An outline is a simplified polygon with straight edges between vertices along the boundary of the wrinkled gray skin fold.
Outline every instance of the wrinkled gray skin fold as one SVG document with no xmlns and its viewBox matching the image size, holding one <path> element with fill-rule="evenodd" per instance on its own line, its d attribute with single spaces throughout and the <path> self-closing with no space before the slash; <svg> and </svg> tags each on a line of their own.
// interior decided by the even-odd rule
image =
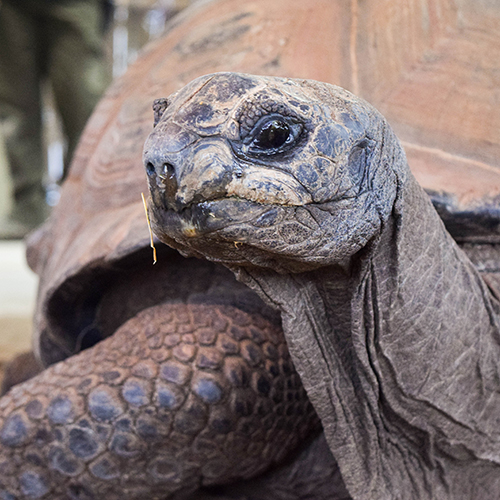
<svg viewBox="0 0 500 500">
<path fill-rule="evenodd" d="M 151 189 L 150 214 L 154 231 L 162 240 L 183 253 L 223 263 L 281 313 L 286 340 L 309 397 L 321 419 L 328 443 L 351 497 L 356 500 L 419 499 L 500 499 L 500 307 L 466 256 L 449 236 L 428 198 L 409 171 L 404 152 L 384 118 L 368 104 L 338 87 L 316 82 L 221 73 L 197 79 L 157 107 L 157 125 L 145 144 L 144 158 Z"/>
</svg>

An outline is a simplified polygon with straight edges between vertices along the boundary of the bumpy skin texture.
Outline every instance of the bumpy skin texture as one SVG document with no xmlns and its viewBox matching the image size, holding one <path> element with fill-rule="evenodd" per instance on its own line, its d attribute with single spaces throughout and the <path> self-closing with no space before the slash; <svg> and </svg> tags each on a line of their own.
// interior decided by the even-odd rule
<svg viewBox="0 0 500 500">
<path fill-rule="evenodd" d="M 258 315 L 246 313 L 234 307 L 199 304 L 163 304 L 145 310 L 127 322 L 111 337 L 78 355 L 51 367 L 36 377 L 15 388 L 0 401 L 0 499 L 5 500 L 26 498 L 75 499 L 130 499 L 183 497 L 203 486 L 228 483 L 260 475 L 294 451 L 299 443 L 319 432 L 319 423 L 292 364 L 280 328 Z M 337 469 L 330 467 L 329 477 Z"/>
<path fill-rule="evenodd" d="M 428 197 L 410 173 L 402 148 L 384 118 L 368 104 L 338 87 L 311 81 L 260 77 L 223 72 L 197 79 L 170 98 L 170 102 L 145 145 L 144 158 L 150 184 L 152 204 L 150 214 L 157 236 L 183 253 L 223 263 L 281 313 L 285 335 L 295 365 L 323 425 L 325 435 L 352 499 L 450 500 L 498 499 L 500 495 L 500 435 L 497 417 L 500 411 L 500 304 L 495 289 L 497 265 L 491 267 L 489 287 L 446 230 Z"/>
</svg>

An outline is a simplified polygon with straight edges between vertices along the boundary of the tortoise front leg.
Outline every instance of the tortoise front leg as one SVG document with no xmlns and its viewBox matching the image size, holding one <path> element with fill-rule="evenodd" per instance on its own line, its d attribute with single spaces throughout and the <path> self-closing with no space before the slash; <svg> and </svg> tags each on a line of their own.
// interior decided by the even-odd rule
<svg viewBox="0 0 500 500">
<path fill-rule="evenodd" d="M 262 317 L 246 313 L 234 307 L 197 304 L 163 304 L 145 310 L 121 326 L 113 336 L 85 351 L 53 366 L 12 390 L 0 400 L 0 499 L 5 500 L 36 498 L 57 499 L 158 499 L 183 497 L 203 487 L 248 479 L 265 473 L 287 458 L 299 445 L 320 432 L 319 421 L 294 370 L 281 331 Z"/>
</svg>

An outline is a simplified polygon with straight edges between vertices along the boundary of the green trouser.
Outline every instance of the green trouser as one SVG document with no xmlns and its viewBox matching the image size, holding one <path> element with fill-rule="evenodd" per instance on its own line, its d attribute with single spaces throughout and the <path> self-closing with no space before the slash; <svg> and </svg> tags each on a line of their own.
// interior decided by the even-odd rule
<svg viewBox="0 0 500 500">
<path fill-rule="evenodd" d="M 64 132 L 68 140 L 68 159 L 74 150 L 81 132 L 91 112 L 108 83 L 108 73 L 103 57 L 103 13 L 100 0 L 0 0 L 0 117 L 13 187 L 13 206 L 11 217 L 15 220 L 33 227 L 44 220 L 46 214 L 45 193 L 43 186 L 45 171 L 45 161 L 42 146 L 41 96 L 41 83 L 47 78 L 51 83 L 57 107 L 62 119 Z"/>
</svg>

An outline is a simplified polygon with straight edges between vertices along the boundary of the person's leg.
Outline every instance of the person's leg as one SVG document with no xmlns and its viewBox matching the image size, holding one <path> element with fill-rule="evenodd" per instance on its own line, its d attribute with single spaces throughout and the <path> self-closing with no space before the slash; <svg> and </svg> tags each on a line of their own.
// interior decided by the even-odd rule
<svg viewBox="0 0 500 500">
<path fill-rule="evenodd" d="M 62 119 L 64 131 L 68 139 L 68 160 L 72 156 L 80 135 L 94 107 L 97 103 L 109 82 L 109 73 L 104 59 L 103 44 L 103 29 L 104 13 L 100 0 L 74 0 L 63 2 L 46 2 L 47 8 L 50 8 L 50 18 L 46 18 L 46 24 L 44 32 L 47 36 L 49 49 L 47 72 L 53 87 L 56 103 Z"/>
<path fill-rule="evenodd" d="M 0 221 L 0 237 L 20 237 L 43 221 L 47 214 L 48 208 L 45 202 L 45 191 L 43 185 L 45 166 L 42 145 L 40 90 L 40 70 L 38 52 L 40 48 L 37 43 L 35 22 L 22 9 L 18 3 L 3 0 L 0 9 L 0 117 L 7 153 L 7 157 L 13 185 L 13 206 L 9 217 Z"/>
</svg>

